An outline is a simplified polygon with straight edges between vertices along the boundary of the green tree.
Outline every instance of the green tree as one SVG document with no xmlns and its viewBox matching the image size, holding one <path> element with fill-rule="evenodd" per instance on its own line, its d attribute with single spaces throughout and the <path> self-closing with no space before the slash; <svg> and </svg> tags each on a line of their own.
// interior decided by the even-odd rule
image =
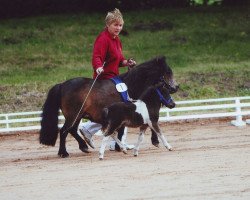
<svg viewBox="0 0 250 200">
<path fill-rule="evenodd" d="M 189 2 L 193 5 L 208 5 L 221 4 L 223 0 L 192 0 Z"/>
</svg>

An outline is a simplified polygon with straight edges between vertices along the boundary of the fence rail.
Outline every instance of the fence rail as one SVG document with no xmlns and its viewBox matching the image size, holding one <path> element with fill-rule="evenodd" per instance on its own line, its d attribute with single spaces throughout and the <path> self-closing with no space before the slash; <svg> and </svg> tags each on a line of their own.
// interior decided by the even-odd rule
<svg viewBox="0 0 250 200">
<path fill-rule="evenodd" d="M 173 109 L 163 108 L 160 109 L 160 117 L 159 121 L 164 122 L 179 120 L 199 119 L 210 118 L 235 117 L 235 120 L 231 121 L 232 124 L 236 126 L 243 126 L 250 123 L 250 119 L 243 120 L 243 117 L 250 118 L 250 96 L 245 97 L 238 97 L 215 99 L 196 100 L 186 101 L 176 101 L 177 106 Z M 41 111 L 36 111 L 32 112 L 26 112 L 16 113 L 0 114 L 0 133 L 2 132 L 9 133 L 15 131 L 21 131 L 36 130 L 40 129 Z M 59 127 L 61 127 L 64 119 L 63 115 L 59 115 Z"/>
</svg>

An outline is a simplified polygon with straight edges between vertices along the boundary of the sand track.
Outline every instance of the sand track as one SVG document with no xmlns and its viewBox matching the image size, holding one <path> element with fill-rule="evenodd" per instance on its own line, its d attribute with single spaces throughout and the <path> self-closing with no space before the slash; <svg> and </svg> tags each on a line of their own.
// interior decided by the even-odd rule
<svg viewBox="0 0 250 200">
<path fill-rule="evenodd" d="M 0 136 L 0 200 L 21 199 L 75 199 L 107 199 L 111 200 L 124 199 L 216 199 L 250 199 L 250 124 L 242 128 L 233 127 L 226 121 L 197 121 L 190 123 L 184 122 L 180 123 L 160 124 L 175 151 L 169 152 L 162 146 L 158 148 L 151 145 L 149 130 L 145 137 L 138 157 L 133 157 L 131 151 L 126 155 L 120 152 L 106 151 L 105 160 L 99 162 L 98 155 L 98 149 L 94 149 L 90 154 L 81 153 L 76 142 L 70 135 L 67 141 L 67 149 L 70 154 L 69 158 L 63 159 L 57 157 L 58 141 L 55 147 L 42 146 L 38 142 L 38 135 L 34 133 L 22 133 L 6 136 Z M 129 129 L 128 141 L 133 144 L 137 139 L 136 129 Z M 95 136 L 95 144 L 99 147 L 100 137 Z"/>
</svg>

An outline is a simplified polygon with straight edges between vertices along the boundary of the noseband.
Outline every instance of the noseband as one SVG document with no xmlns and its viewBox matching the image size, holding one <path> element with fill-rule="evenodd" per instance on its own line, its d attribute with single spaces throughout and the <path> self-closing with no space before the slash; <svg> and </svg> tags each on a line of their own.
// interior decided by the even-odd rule
<svg viewBox="0 0 250 200">
<path fill-rule="evenodd" d="M 166 106 L 166 108 L 171 101 L 172 101 L 172 97 L 170 96 L 168 99 L 164 98 L 164 97 L 158 88 L 156 90 L 162 104 Z"/>
</svg>

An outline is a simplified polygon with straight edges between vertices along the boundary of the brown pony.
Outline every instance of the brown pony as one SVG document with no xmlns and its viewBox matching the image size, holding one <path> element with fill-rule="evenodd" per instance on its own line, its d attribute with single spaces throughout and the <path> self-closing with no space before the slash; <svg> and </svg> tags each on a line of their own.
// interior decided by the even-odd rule
<svg viewBox="0 0 250 200">
<path fill-rule="evenodd" d="M 60 108 L 65 118 L 65 122 L 63 126 L 60 130 L 60 142 L 58 155 L 61 157 L 68 157 L 69 155 L 66 149 L 66 138 L 69 132 L 78 141 L 80 150 L 84 152 L 89 152 L 86 142 L 78 135 L 77 130 L 79 123 L 82 118 L 91 120 L 91 121 L 102 124 L 102 117 L 101 115 L 103 108 L 108 106 L 115 102 L 121 102 L 122 100 L 120 95 L 116 90 L 114 83 L 110 80 L 96 80 L 96 81 L 86 101 L 83 106 L 84 100 L 92 85 L 94 80 L 89 78 L 76 78 L 57 84 L 50 89 L 46 100 L 44 104 L 41 117 L 40 143 L 47 145 L 54 146 L 56 142 L 58 134 L 58 113 Z M 119 75 L 120 79 L 127 85 L 129 96 L 133 99 L 138 99 L 143 92 L 149 87 L 163 80 L 166 81 L 171 93 L 177 92 L 178 87 L 173 78 L 173 73 L 171 69 L 167 64 L 164 56 L 153 59 L 137 66 L 123 74 Z M 158 139 L 156 135 L 154 137 Z"/>
</svg>

